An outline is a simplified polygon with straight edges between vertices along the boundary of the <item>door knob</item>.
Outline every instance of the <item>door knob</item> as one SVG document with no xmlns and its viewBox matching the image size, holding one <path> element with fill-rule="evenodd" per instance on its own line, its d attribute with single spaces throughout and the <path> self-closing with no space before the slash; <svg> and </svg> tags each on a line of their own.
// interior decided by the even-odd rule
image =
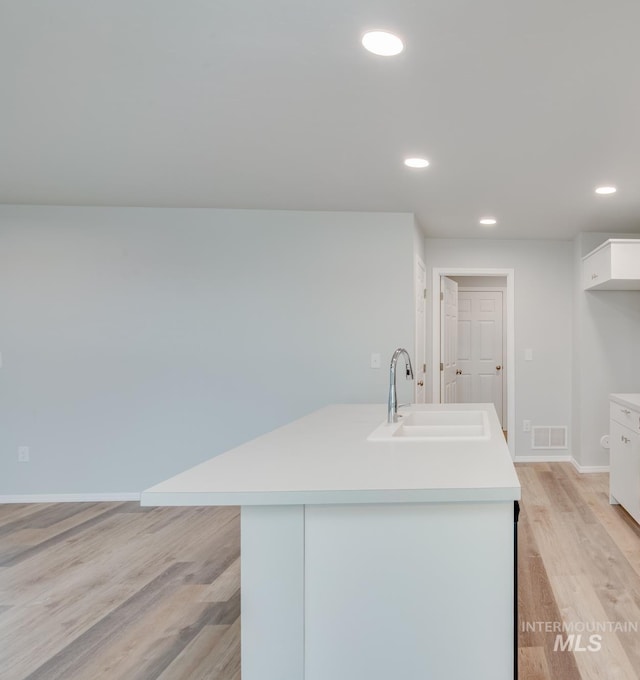
<svg viewBox="0 0 640 680">
<path fill-rule="evenodd" d="M 460 369 L 457 369 L 456 371 L 456 375 L 462 375 L 463 373 L 464 372 Z"/>
<path fill-rule="evenodd" d="M 420 379 L 417 383 L 417 385 L 421 387 L 424 386 L 424 382 L 421 380 Z"/>
<path fill-rule="evenodd" d="M 496 370 L 500 371 L 502 367 L 501 365 L 497 365 L 496 368 Z"/>
</svg>

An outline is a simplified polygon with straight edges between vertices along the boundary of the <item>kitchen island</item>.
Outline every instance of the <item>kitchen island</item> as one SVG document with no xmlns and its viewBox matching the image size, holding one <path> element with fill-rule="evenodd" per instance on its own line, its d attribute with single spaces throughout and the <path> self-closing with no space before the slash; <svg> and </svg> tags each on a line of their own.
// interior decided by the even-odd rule
<svg viewBox="0 0 640 680">
<path fill-rule="evenodd" d="M 414 680 L 434 678 L 504 680 L 514 678 L 514 501 L 520 498 L 520 487 L 493 405 L 414 405 L 409 411 L 485 411 L 488 429 L 484 438 L 444 436 L 417 441 L 411 438 L 372 441 L 368 438 L 386 418 L 386 408 L 379 405 L 335 405 L 323 409 L 218 456 L 143 492 L 142 505 L 241 505 L 242 680 L 387 680 L 392 677 Z"/>
</svg>

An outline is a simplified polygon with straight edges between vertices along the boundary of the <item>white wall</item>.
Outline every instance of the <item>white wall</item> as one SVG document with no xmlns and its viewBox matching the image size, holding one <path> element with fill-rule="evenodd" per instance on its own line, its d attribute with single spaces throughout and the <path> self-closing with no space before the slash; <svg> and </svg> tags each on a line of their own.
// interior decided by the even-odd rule
<svg viewBox="0 0 640 680">
<path fill-rule="evenodd" d="M 533 425 L 556 425 L 567 426 L 571 434 L 571 374 L 572 340 L 573 244 L 568 241 L 519 240 L 431 239 L 425 241 L 426 264 L 430 276 L 432 268 L 514 268 L 515 315 L 515 409 L 516 431 L 508 433 L 511 442 L 515 438 L 515 450 L 518 457 L 542 455 L 565 455 L 573 453 L 569 435 L 569 450 L 543 451 L 531 450 L 531 435 L 522 431 L 522 419 L 531 420 Z M 533 361 L 524 361 L 524 351 L 527 347 L 533 349 Z M 431 356 L 432 333 L 430 328 L 426 336 L 431 345 L 427 356 Z"/>
<path fill-rule="evenodd" d="M 331 402 L 386 402 L 388 371 L 369 369 L 371 351 L 389 357 L 396 346 L 413 347 L 413 267 L 415 228 L 412 214 L 397 214 L 0 206 L 0 417 L 0 494 L 135 492 L 222 451 Z M 32 461 L 18 464 L 17 447 L 29 445 Z M 410 400 L 411 384 L 399 381 L 400 399 Z"/>
<path fill-rule="evenodd" d="M 581 268 L 581 258 L 609 238 L 637 238 L 638 234 L 623 234 L 583 233 L 576 238 L 574 244 L 574 277 L 575 297 L 574 302 L 575 348 L 573 366 L 573 398 L 575 458 L 580 465 L 586 467 L 606 466 L 609 462 L 609 452 L 600 445 L 601 436 L 609 432 L 609 393 L 640 392 L 640 291 L 584 291 L 582 287 Z"/>
</svg>

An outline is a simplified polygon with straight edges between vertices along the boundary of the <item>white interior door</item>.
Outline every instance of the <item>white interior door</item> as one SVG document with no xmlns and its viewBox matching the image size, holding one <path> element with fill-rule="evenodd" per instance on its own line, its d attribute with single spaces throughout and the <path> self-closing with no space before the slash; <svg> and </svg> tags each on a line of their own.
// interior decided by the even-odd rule
<svg viewBox="0 0 640 680">
<path fill-rule="evenodd" d="M 457 403 L 456 373 L 457 367 L 458 295 L 458 283 L 443 275 L 440 280 L 441 290 L 441 321 L 440 325 L 441 331 L 441 362 L 440 367 L 441 381 L 441 403 Z"/>
<path fill-rule="evenodd" d="M 504 367 L 503 358 L 503 306 L 502 291 L 459 291 L 458 296 L 458 313 L 457 326 L 458 330 L 457 351 L 457 399 L 459 403 L 494 403 L 501 425 L 503 420 Z"/>
<path fill-rule="evenodd" d="M 424 264 L 420 258 L 416 258 L 415 275 L 415 302 L 416 306 L 415 313 L 416 335 L 414 376 L 415 374 L 415 403 L 425 403 L 426 364 L 425 323 L 426 283 L 426 269 Z"/>
</svg>

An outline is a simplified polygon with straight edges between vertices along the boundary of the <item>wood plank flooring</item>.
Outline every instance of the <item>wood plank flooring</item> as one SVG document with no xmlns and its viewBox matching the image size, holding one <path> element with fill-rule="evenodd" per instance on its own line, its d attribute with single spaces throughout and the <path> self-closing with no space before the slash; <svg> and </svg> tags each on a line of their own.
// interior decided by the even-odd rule
<svg viewBox="0 0 640 680">
<path fill-rule="evenodd" d="M 240 680 L 240 596 L 239 519 L 238 508 L 141 508 L 133 503 L 88 503 L 78 504 L 0 505 L 0 677 L 4 680 Z M 523 487 L 519 532 L 520 680 L 640 680 L 640 528 L 620 507 L 608 505 L 608 474 L 579 475 L 569 463 L 516 465 Z M 564 623 L 583 633 L 578 647 L 589 645 L 590 628 L 622 625 L 626 630 L 600 630 L 599 651 L 567 649 L 569 633 L 553 630 Z"/>
<path fill-rule="evenodd" d="M 609 505 L 608 474 L 580 474 L 568 463 L 515 465 L 523 488 L 519 529 L 519 596 L 520 616 L 519 655 L 522 680 L 638 680 L 640 676 L 640 528 L 621 507 Z M 567 645 L 571 634 L 574 651 L 562 651 L 562 644 Z M 594 640 L 593 651 L 588 650 L 591 634 L 602 636 Z M 563 623 L 568 630 L 558 632 L 554 627 Z M 577 634 L 581 636 L 578 646 L 585 651 L 575 650 Z"/>
<path fill-rule="evenodd" d="M 104 504 L 0 505 L 0 677 L 4 680 L 93 680 L 204 679 L 237 680 L 240 676 L 239 631 L 240 594 L 239 519 L 238 508 L 142 509 L 136 503 Z"/>
</svg>

